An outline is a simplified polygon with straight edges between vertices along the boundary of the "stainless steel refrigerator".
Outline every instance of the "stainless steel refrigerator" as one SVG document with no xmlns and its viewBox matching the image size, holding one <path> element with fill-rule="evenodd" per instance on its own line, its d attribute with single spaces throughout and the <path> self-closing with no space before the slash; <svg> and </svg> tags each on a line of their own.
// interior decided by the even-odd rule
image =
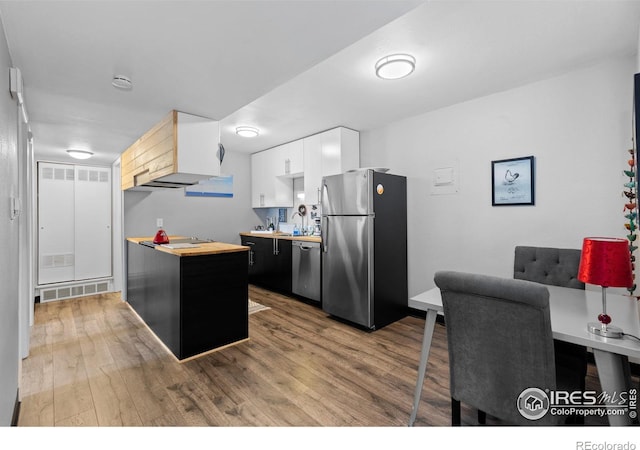
<svg viewBox="0 0 640 450">
<path fill-rule="evenodd" d="M 323 178 L 321 203 L 322 231 L 322 309 L 330 315 L 372 330 L 378 329 L 407 315 L 408 309 L 407 265 L 407 218 L 406 177 L 386 173 L 371 169 L 362 169 Z"/>
</svg>

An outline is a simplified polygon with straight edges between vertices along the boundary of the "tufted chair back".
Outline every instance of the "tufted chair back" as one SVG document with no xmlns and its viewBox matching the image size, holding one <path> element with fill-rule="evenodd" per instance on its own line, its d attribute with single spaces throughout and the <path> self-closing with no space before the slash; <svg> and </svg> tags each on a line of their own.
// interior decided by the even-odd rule
<svg viewBox="0 0 640 450">
<path fill-rule="evenodd" d="M 460 425 L 460 402 L 474 407 L 485 413 L 513 424 L 530 425 L 550 425 L 559 423 L 559 418 L 548 415 L 536 421 L 526 420 L 517 410 L 517 399 L 525 389 L 533 387 L 555 390 L 557 385 L 549 302 L 549 290 L 541 284 L 520 280 L 506 279 L 484 275 L 447 271 L 438 271 L 433 279 L 441 292 L 447 331 L 450 372 L 450 390 L 452 402 L 452 425 Z"/>
<path fill-rule="evenodd" d="M 543 284 L 578 289 L 585 289 L 585 285 L 577 279 L 581 254 L 581 250 L 538 247 L 516 246 L 514 264 L 514 278 L 524 280 L 532 281 Z M 572 379 L 570 383 L 579 387 L 584 392 L 586 385 L 586 378 L 588 359 L 587 347 L 559 340 L 554 340 L 554 347 L 556 359 L 556 368 L 558 372 L 564 374 L 565 378 Z M 584 416 L 577 415 L 568 420 L 580 425 L 584 422 Z"/>
<path fill-rule="evenodd" d="M 565 249 L 541 247 L 519 246 L 515 246 L 514 273 L 514 278 L 524 280 L 537 282 L 542 284 L 581 289 L 585 288 L 584 284 L 577 279 L 577 275 L 580 261 L 581 251 L 576 249 Z"/>
</svg>

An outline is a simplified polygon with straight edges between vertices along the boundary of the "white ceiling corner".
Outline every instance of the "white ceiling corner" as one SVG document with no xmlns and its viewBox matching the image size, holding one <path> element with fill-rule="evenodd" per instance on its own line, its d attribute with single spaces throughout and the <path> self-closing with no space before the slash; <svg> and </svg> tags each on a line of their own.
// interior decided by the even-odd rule
<svg viewBox="0 0 640 450">
<path fill-rule="evenodd" d="M 20 68 L 24 77 L 25 95 L 38 158 L 64 161 L 66 149 L 73 145 L 89 148 L 96 154 L 92 162 L 107 164 L 172 108 L 222 121 L 222 142 L 229 151 L 254 152 L 339 125 L 361 130 L 371 129 L 402 118 L 546 78 L 611 57 L 637 54 L 640 1 L 429 1 L 153 1 L 48 1 L 0 1 L 0 11 L 14 65 Z M 387 81 L 376 78 L 372 67 L 380 57 L 397 52 L 408 52 L 417 58 L 416 71 L 406 79 Z M 111 77 L 121 74 L 132 78 L 134 88 L 127 92 L 112 88 Z M 262 130 L 259 138 L 245 139 L 234 134 L 237 125 L 252 125 Z"/>
</svg>

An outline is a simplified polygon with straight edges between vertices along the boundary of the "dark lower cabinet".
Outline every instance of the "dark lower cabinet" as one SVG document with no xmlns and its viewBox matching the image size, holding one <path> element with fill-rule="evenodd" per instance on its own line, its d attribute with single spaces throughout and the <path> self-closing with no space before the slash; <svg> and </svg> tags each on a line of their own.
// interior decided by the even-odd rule
<svg viewBox="0 0 640 450">
<path fill-rule="evenodd" d="M 272 290 L 287 293 L 291 292 L 292 269 L 291 265 L 292 251 L 292 244 L 290 240 L 272 238 L 270 237 L 255 237 L 241 236 L 242 245 L 249 247 L 248 266 L 249 282 L 256 285 Z"/>
<path fill-rule="evenodd" d="M 247 259 L 249 283 L 265 287 L 268 283 L 269 267 L 269 263 L 267 259 L 273 251 L 271 239 L 241 237 L 241 244 L 250 248 Z"/>
<path fill-rule="evenodd" d="M 205 255 L 181 257 L 128 241 L 127 252 L 127 301 L 155 334 L 174 354 L 178 359 L 183 359 L 248 338 L 248 279 L 246 251 Z"/>
</svg>

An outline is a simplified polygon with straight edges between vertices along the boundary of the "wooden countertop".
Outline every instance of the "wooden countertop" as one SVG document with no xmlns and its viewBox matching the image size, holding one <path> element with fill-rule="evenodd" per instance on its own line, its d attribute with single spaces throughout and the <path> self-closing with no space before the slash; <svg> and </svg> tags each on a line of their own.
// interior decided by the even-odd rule
<svg viewBox="0 0 640 450">
<path fill-rule="evenodd" d="M 302 235 L 298 236 L 294 236 L 289 234 L 277 232 L 272 234 L 266 233 L 261 233 L 241 232 L 240 235 L 249 237 L 262 238 L 290 240 L 321 243 L 321 236 L 304 236 Z"/>
<path fill-rule="evenodd" d="M 181 257 L 186 256 L 196 256 L 229 253 L 244 251 L 248 251 L 249 247 L 221 242 L 199 243 L 198 247 L 174 249 L 169 248 L 158 245 L 155 249 Z M 140 244 L 141 241 L 153 241 L 153 236 L 150 237 L 128 237 L 127 240 L 134 243 Z M 180 239 L 185 237 L 179 236 L 169 236 L 169 240 L 176 239 Z"/>
</svg>

